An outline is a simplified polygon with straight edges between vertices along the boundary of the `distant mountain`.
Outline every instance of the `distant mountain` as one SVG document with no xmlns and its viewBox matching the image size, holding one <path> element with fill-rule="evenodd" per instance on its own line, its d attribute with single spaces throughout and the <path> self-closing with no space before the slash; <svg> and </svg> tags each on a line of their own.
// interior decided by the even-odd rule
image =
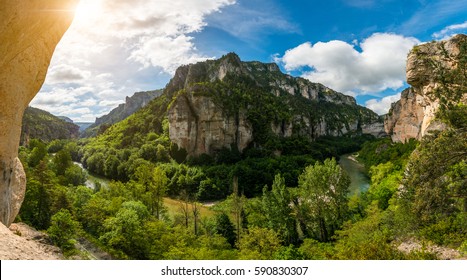
<svg viewBox="0 0 467 280">
<path fill-rule="evenodd" d="M 163 90 L 153 90 L 155 91 L 136 92 L 132 97 L 126 97 L 125 103 L 121 104 L 116 108 L 112 110 L 109 114 L 103 116 L 96 119 L 95 123 L 86 128 L 84 132 L 81 135 L 81 137 L 89 137 L 96 136 L 99 132 L 99 130 L 104 131 L 108 127 L 113 124 L 123 120 L 138 110 L 147 105 L 150 101 L 159 96 L 163 93 Z"/>
<path fill-rule="evenodd" d="M 56 139 L 68 139 L 77 138 L 79 134 L 79 126 L 61 118 L 53 115 L 46 111 L 32 107 L 28 107 L 25 111 L 23 117 L 21 137 L 20 143 L 23 145 L 28 143 L 30 138 L 36 138 L 45 141 L 50 141 Z"/>
<path fill-rule="evenodd" d="M 69 123 L 74 123 L 73 120 L 68 117 L 64 116 L 56 116 L 59 118 Z"/>
<path fill-rule="evenodd" d="M 87 128 L 94 124 L 93 122 L 75 122 L 75 124 L 79 126 L 79 131 L 80 133 L 84 132 Z"/>
</svg>

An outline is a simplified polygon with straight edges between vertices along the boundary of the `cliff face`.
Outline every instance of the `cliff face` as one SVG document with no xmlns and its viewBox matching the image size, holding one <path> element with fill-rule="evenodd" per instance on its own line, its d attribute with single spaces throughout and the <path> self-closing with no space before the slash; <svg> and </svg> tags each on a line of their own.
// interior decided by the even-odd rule
<svg viewBox="0 0 467 280">
<path fill-rule="evenodd" d="M 148 104 L 152 100 L 162 94 L 163 90 L 153 90 L 155 91 L 137 92 L 131 97 L 126 97 L 125 103 L 121 104 L 106 115 L 103 116 L 96 119 L 95 123 L 89 126 L 85 131 L 82 136 L 87 137 L 95 136 L 98 131 L 100 126 L 104 124 L 111 125 L 118 122 L 123 120 L 135 112 Z"/>
<path fill-rule="evenodd" d="M 445 125 L 440 122 L 435 120 L 435 116 L 440 106 L 442 100 L 443 104 L 455 104 L 459 102 L 467 100 L 467 93 L 465 83 L 465 78 L 457 78 L 454 72 L 460 70 L 459 67 L 465 67 L 467 36 L 459 34 L 446 41 L 428 43 L 414 47 L 408 56 L 406 71 L 407 81 L 412 87 L 403 91 L 401 95 L 401 100 L 393 104 L 384 121 L 385 131 L 391 135 L 393 141 L 404 142 L 411 138 L 420 139 L 431 130 L 435 130 L 442 129 Z"/>
<path fill-rule="evenodd" d="M 231 144 L 235 144 L 240 151 L 246 148 L 252 140 L 253 134 L 253 129 L 250 123 L 246 120 L 245 113 L 240 113 L 238 117 L 230 116 L 225 116 L 215 103 L 209 97 L 195 97 L 192 95 L 184 95 L 177 99 L 168 114 L 170 122 L 169 131 L 170 135 L 170 139 L 180 147 L 185 148 L 191 155 L 208 154 L 212 154 L 215 150 L 219 150 L 225 147 L 230 148 Z"/>
<path fill-rule="evenodd" d="M 292 77 L 282 73 L 276 64 L 266 64 L 258 62 L 242 62 L 236 54 L 231 53 L 218 60 L 204 62 L 180 67 L 165 89 L 165 93 L 173 99 L 168 114 L 170 139 L 180 147 L 186 149 L 189 155 L 210 154 L 225 147 L 230 148 L 234 145 L 241 151 L 250 145 L 259 146 L 264 145 L 268 140 L 294 136 L 302 136 L 312 139 L 325 135 L 340 136 L 350 133 L 367 133 L 379 136 L 384 134 L 382 120 L 373 112 L 357 105 L 354 98 L 334 91 L 320 84 L 312 83 L 305 79 Z"/>
<path fill-rule="evenodd" d="M 1 1 L 0 6 L 0 58 L 0 221 L 9 227 L 18 212 L 24 197 L 26 179 L 23 168 L 17 156 L 18 147 L 20 138 L 23 113 L 28 104 L 41 88 L 55 47 L 71 23 L 73 16 L 74 7 L 78 0 L 37 0 L 35 1 Z"/>
</svg>

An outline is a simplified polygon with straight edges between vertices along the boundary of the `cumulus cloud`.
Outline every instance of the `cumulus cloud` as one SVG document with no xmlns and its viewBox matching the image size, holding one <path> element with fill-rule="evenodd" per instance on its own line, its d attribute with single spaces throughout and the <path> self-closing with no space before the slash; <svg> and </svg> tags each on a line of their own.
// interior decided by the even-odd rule
<svg viewBox="0 0 467 280">
<path fill-rule="evenodd" d="M 467 21 L 466 21 L 463 23 L 451 25 L 446 27 L 440 31 L 435 33 L 431 36 L 434 36 L 432 37 L 438 40 L 444 40 L 449 38 L 456 34 L 461 33 L 465 33 L 467 30 Z"/>
<path fill-rule="evenodd" d="M 132 52 L 130 58 L 140 63 L 146 67 L 152 66 L 159 66 L 167 72 L 174 73 L 178 66 L 182 64 L 193 63 L 202 60 L 208 59 L 210 57 L 201 57 L 193 52 L 196 49 L 192 41 L 192 38 L 185 35 L 181 35 L 174 38 L 172 37 L 157 37 L 149 39 L 138 49 Z M 161 49 L 166 49 L 166 52 L 156 52 L 152 50 L 159 50 Z"/>
<path fill-rule="evenodd" d="M 381 99 L 371 99 L 367 101 L 366 100 L 365 106 L 380 115 L 387 114 L 390 108 L 391 104 L 399 100 L 400 100 L 401 93 L 398 93 L 398 94 L 387 96 Z"/>
<path fill-rule="evenodd" d="M 389 89 L 397 89 L 403 86 L 405 79 L 405 67 L 407 54 L 412 47 L 420 42 L 416 38 L 386 33 L 376 33 L 359 44 L 361 50 L 357 50 L 355 46 L 345 42 L 336 40 L 327 42 L 319 42 L 314 44 L 307 42 L 287 51 L 280 60 L 287 71 L 302 71 L 302 76 L 314 82 L 318 82 L 341 92 L 352 92 L 356 95 L 377 92 Z M 311 68 L 311 71 L 304 71 L 305 67 Z"/>
<path fill-rule="evenodd" d="M 199 52 L 194 43 L 193 33 L 201 31 L 206 25 L 206 17 L 219 11 L 226 6 L 234 4 L 236 0 L 160 0 L 156 1 L 138 0 L 81 0 L 77 9 L 75 20 L 57 47 L 43 88 L 31 104 L 59 115 L 66 115 L 77 121 L 93 121 L 98 117 L 108 112 L 116 105 L 124 102 L 124 98 L 138 91 L 154 89 L 162 87 L 178 66 L 211 58 Z"/>
<path fill-rule="evenodd" d="M 52 84 L 61 83 L 68 83 L 79 82 L 86 79 L 90 78 L 91 74 L 90 71 L 85 71 L 71 65 L 63 64 L 55 65 L 50 67 L 48 75 L 48 82 Z"/>
</svg>

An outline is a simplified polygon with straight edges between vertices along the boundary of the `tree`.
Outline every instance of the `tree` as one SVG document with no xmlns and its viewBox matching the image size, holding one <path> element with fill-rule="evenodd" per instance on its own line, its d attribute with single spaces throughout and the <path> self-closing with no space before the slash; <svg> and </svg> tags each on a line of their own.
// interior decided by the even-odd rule
<svg viewBox="0 0 467 280">
<path fill-rule="evenodd" d="M 240 259 L 261 260 L 269 260 L 273 259 L 275 254 L 281 247 L 281 241 L 277 233 L 270 229 L 260 228 L 251 228 L 248 233 L 243 236 L 239 243 L 239 251 L 240 249 L 239 257 Z"/>
<path fill-rule="evenodd" d="M 36 168 L 28 176 L 25 198 L 21 208 L 20 215 L 23 220 L 28 222 L 38 229 L 47 229 L 50 225 L 52 202 L 51 194 L 55 187 L 55 176 L 53 172 L 49 170 L 46 162 L 42 160 L 38 164 Z"/>
<path fill-rule="evenodd" d="M 152 174 L 153 180 L 150 186 L 149 191 L 151 199 L 151 212 L 154 213 L 157 219 L 160 219 L 160 216 L 164 208 L 163 201 L 167 189 L 168 179 L 164 170 L 159 166 L 154 169 Z"/>
<path fill-rule="evenodd" d="M 216 215 L 216 224 L 215 229 L 216 227 L 216 233 L 219 234 L 225 238 L 229 244 L 233 247 L 235 244 L 236 236 L 235 232 L 235 228 L 233 224 L 227 214 L 223 213 Z"/>
<path fill-rule="evenodd" d="M 79 223 L 74 220 L 70 212 L 66 209 L 62 209 L 51 217 L 51 225 L 48 229 L 47 232 L 50 237 L 54 242 L 57 245 L 66 252 L 73 250 L 75 242 L 73 238 L 74 238 L 77 232 L 79 227 Z"/>
<path fill-rule="evenodd" d="M 158 166 L 154 168 L 149 164 L 141 164 L 137 169 L 135 173 L 135 178 L 137 179 L 137 183 L 136 188 L 138 188 L 137 195 L 144 203 L 148 207 L 149 211 L 159 219 L 164 209 L 163 200 L 166 193 L 168 183 L 168 179 L 164 170 L 162 167 Z"/>
<path fill-rule="evenodd" d="M 296 229 L 296 223 L 293 214 L 293 210 L 291 206 L 292 198 L 285 184 L 284 178 L 279 174 L 275 176 L 271 191 L 268 191 L 266 185 L 263 190 L 262 204 L 263 212 L 267 221 L 267 227 L 276 231 L 288 244 L 296 242 L 298 238 L 298 235 Z"/>
<path fill-rule="evenodd" d="M 122 206 L 115 216 L 106 220 L 104 224 L 106 231 L 100 238 L 104 243 L 126 254 L 126 255 L 136 259 L 147 259 L 149 255 L 147 242 L 144 237 L 144 225 L 149 215 L 146 206 L 139 202 L 129 201 L 122 204 Z"/>
<path fill-rule="evenodd" d="M 334 159 L 326 159 L 323 164 L 318 162 L 313 166 L 307 166 L 299 178 L 299 190 L 298 209 L 297 214 L 301 223 L 307 233 L 313 237 L 321 241 L 329 241 L 333 235 L 334 231 L 338 229 L 345 220 L 347 212 L 347 206 L 350 178 L 342 169 Z"/>
<path fill-rule="evenodd" d="M 452 216 L 459 212 L 467 212 L 467 190 L 466 186 L 467 178 L 467 132 L 467 123 L 464 124 L 458 127 L 451 127 L 442 132 L 436 134 L 426 136 L 422 141 L 420 145 L 412 155 L 407 167 L 406 173 L 402 182 L 404 186 L 400 195 L 400 202 L 408 208 L 409 214 L 414 216 L 420 226 L 431 224 Z M 467 106 L 463 105 L 464 114 L 467 114 Z"/>
<path fill-rule="evenodd" d="M 389 205 L 389 201 L 399 186 L 402 179 L 402 170 L 397 170 L 392 162 L 385 163 L 370 167 L 371 185 L 368 191 L 368 195 L 371 200 L 378 200 L 378 206 L 383 210 L 387 209 Z"/>
<path fill-rule="evenodd" d="M 53 159 L 53 164 L 54 170 L 57 175 L 64 175 L 66 170 L 71 166 L 73 165 L 70 153 L 69 154 L 68 150 L 63 149 L 56 153 Z"/>
<path fill-rule="evenodd" d="M 86 182 L 87 178 L 87 174 L 85 170 L 84 170 L 80 167 L 78 165 L 72 164 L 72 165 L 68 167 L 65 171 L 64 175 L 65 181 L 65 185 L 71 185 L 75 186 L 84 185 Z"/>
<path fill-rule="evenodd" d="M 337 232 L 338 239 L 335 246 L 336 251 L 334 257 L 341 259 L 366 260 L 380 260 L 403 259 L 403 255 L 391 242 L 393 238 L 386 222 L 385 221 L 385 212 L 381 212 L 376 201 L 367 208 L 367 217 L 360 221 L 353 223 L 347 222 L 343 227 L 343 229 Z"/>
<path fill-rule="evenodd" d="M 35 167 L 45 158 L 47 154 L 47 150 L 46 146 L 42 141 L 35 139 L 34 139 L 30 141 L 29 148 L 31 152 L 28 159 L 28 165 L 31 167 Z"/>
</svg>

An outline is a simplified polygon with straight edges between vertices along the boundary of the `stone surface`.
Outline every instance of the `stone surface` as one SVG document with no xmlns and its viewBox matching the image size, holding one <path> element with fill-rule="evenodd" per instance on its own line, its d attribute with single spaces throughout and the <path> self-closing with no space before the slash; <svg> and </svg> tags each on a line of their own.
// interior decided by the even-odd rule
<svg viewBox="0 0 467 280">
<path fill-rule="evenodd" d="M 169 111 L 169 119 L 171 124 L 169 132 L 170 139 L 180 147 L 185 148 L 190 155 L 210 154 L 215 150 L 219 150 L 225 147 L 229 147 L 232 143 L 241 151 L 248 146 L 252 138 L 252 128 L 242 114 L 238 119 L 224 116 L 221 110 L 213 103 L 211 99 L 203 96 L 194 97 L 190 93 L 181 98 L 177 98 Z"/>
<path fill-rule="evenodd" d="M 435 75 L 439 75 L 439 68 L 446 72 L 457 67 L 460 57 L 460 43 L 467 41 L 467 36 L 459 34 L 446 41 L 434 42 L 424 44 L 414 47 L 408 56 L 406 71 L 407 81 L 412 87 L 403 91 L 401 95 L 401 100 L 394 103 L 385 118 L 384 124 L 386 133 L 390 134 L 393 141 L 404 142 L 412 138 L 420 140 L 421 138 L 432 130 L 437 130 L 442 129 L 446 126 L 435 120 L 435 116 L 441 103 L 434 93 L 440 86 Z M 467 94 L 466 92 L 460 101 L 467 101 Z M 453 97 L 448 96 L 443 96 L 448 100 Z"/>
<path fill-rule="evenodd" d="M 16 224 L 12 224 L 9 229 L 0 223 L 0 260 L 58 260 L 63 259 L 60 249 L 50 244 L 48 236 L 22 223 Z"/>
<path fill-rule="evenodd" d="M 17 157 L 18 148 L 21 130 L 21 122 L 25 108 L 40 89 L 44 81 L 52 55 L 57 44 L 71 23 L 77 0 L 37 0 L 33 1 L 0 1 L 0 68 L 0 221 L 8 226 L 12 223 L 17 214 L 24 197 L 25 179 L 24 171 Z"/>
</svg>

